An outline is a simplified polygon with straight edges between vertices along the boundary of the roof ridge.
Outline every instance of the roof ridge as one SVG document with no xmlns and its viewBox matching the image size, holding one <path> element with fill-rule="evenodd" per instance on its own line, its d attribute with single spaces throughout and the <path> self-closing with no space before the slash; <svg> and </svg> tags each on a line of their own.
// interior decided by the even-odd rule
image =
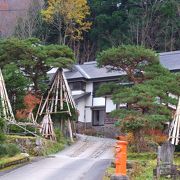
<svg viewBox="0 0 180 180">
<path fill-rule="evenodd" d="M 159 53 L 160 57 L 161 56 L 169 55 L 180 54 L 180 50 L 176 50 L 178 51 L 172 51 Z"/>
<path fill-rule="evenodd" d="M 78 70 L 85 78 L 90 79 L 91 77 L 79 66 L 81 65 L 75 65 Z"/>
</svg>

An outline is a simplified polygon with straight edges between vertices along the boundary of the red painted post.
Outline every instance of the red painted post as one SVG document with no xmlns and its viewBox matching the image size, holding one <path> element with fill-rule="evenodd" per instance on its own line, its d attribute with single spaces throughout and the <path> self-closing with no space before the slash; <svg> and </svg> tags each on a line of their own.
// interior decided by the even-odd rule
<svg viewBox="0 0 180 180">
<path fill-rule="evenodd" d="M 118 141 L 116 145 L 116 151 L 115 164 L 116 166 L 115 175 L 120 176 L 118 175 L 126 176 L 126 169 L 127 153 L 127 144 L 129 144 L 125 141 Z"/>
</svg>

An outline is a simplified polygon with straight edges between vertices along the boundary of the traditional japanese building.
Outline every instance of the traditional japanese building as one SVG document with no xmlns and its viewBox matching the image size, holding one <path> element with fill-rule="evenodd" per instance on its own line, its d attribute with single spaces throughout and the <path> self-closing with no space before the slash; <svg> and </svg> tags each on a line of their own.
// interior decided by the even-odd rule
<svg viewBox="0 0 180 180">
<path fill-rule="evenodd" d="M 109 115 L 110 112 L 116 109 L 120 106 L 124 106 L 123 104 L 119 105 L 113 103 L 110 96 L 102 97 L 98 97 L 95 92 L 102 83 L 113 82 L 118 82 L 120 78 L 126 75 L 125 72 L 119 71 L 113 71 L 109 72 L 106 68 L 98 68 L 96 61 L 91 61 L 93 62 L 88 62 L 81 65 L 74 65 L 72 69 L 65 71 L 65 75 L 67 79 L 77 106 L 79 113 L 78 123 L 82 124 L 86 124 L 86 126 L 105 126 L 114 123 L 115 119 L 110 118 Z M 170 52 L 160 53 L 160 62 L 164 67 L 168 69 L 172 72 L 176 72 L 180 71 L 180 51 L 174 51 Z M 48 72 L 48 74 L 50 77 L 56 72 L 56 68 L 55 68 Z"/>
</svg>

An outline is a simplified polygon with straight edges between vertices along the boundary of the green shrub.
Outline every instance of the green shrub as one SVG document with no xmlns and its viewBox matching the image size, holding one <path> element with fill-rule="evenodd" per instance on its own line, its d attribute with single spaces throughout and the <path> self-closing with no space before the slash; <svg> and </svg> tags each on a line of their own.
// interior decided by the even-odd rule
<svg viewBox="0 0 180 180">
<path fill-rule="evenodd" d="M 0 143 L 3 143 L 5 140 L 4 128 L 5 124 L 2 118 L 0 118 Z"/>
<path fill-rule="evenodd" d="M 51 142 L 51 141 L 47 143 L 45 148 L 44 149 L 43 155 L 55 154 L 56 153 L 62 150 L 63 150 L 65 145 L 61 143 L 55 142 Z"/>
<path fill-rule="evenodd" d="M 20 150 L 16 144 L 7 144 L 6 147 L 7 155 L 11 157 L 21 152 L 20 151 Z"/>
<path fill-rule="evenodd" d="M 7 155 L 7 149 L 5 144 L 0 144 L 0 157 Z"/>
<path fill-rule="evenodd" d="M 66 142 L 66 141 L 65 137 L 64 137 L 62 132 L 61 132 L 59 128 L 55 128 L 56 139 L 58 143 L 62 143 L 65 144 Z"/>
<path fill-rule="evenodd" d="M 180 144 L 178 145 L 176 145 L 175 148 L 175 152 L 180 152 Z"/>
<path fill-rule="evenodd" d="M 8 128 L 10 133 L 19 134 L 20 134 L 33 135 L 31 134 L 30 133 L 25 131 L 25 130 L 21 128 L 16 125 L 9 125 Z M 26 126 L 26 129 L 32 132 L 35 132 L 35 127 L 30 126 Z M 25 126 L 24 127 L 25 129 Z"/>
<path fill-rule="evenodd" d="M 157 154 L 156 153 L 148 152 L 146 153 L 128 153 L 128 159 L 131 160 L 137 159 L 142 160 L 153 160 L 157 158 Z"/>
<path fill-rule="evenodd" d="M 4 142 L 6 138 L 6 136 L 2 133 L 0 133 L 0 143 Z"/>
</svg>

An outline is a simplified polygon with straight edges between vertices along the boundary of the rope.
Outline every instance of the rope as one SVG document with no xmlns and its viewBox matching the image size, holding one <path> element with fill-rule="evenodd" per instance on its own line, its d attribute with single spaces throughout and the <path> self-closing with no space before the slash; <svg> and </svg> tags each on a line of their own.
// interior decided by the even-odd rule
<svg viewBox="0 0 180 180">
<path fill-rule="evenodd" d="M 42 137 L 30 131 L 21 125 L 17 124 L 19 123 L 13 122 L 10 120 L 5 118 L 3 119 L 6 123 L 6 121 L 11 122 L 9 123 L 15 125 L 24 130 L 37 137 Z"/>
</svg>

